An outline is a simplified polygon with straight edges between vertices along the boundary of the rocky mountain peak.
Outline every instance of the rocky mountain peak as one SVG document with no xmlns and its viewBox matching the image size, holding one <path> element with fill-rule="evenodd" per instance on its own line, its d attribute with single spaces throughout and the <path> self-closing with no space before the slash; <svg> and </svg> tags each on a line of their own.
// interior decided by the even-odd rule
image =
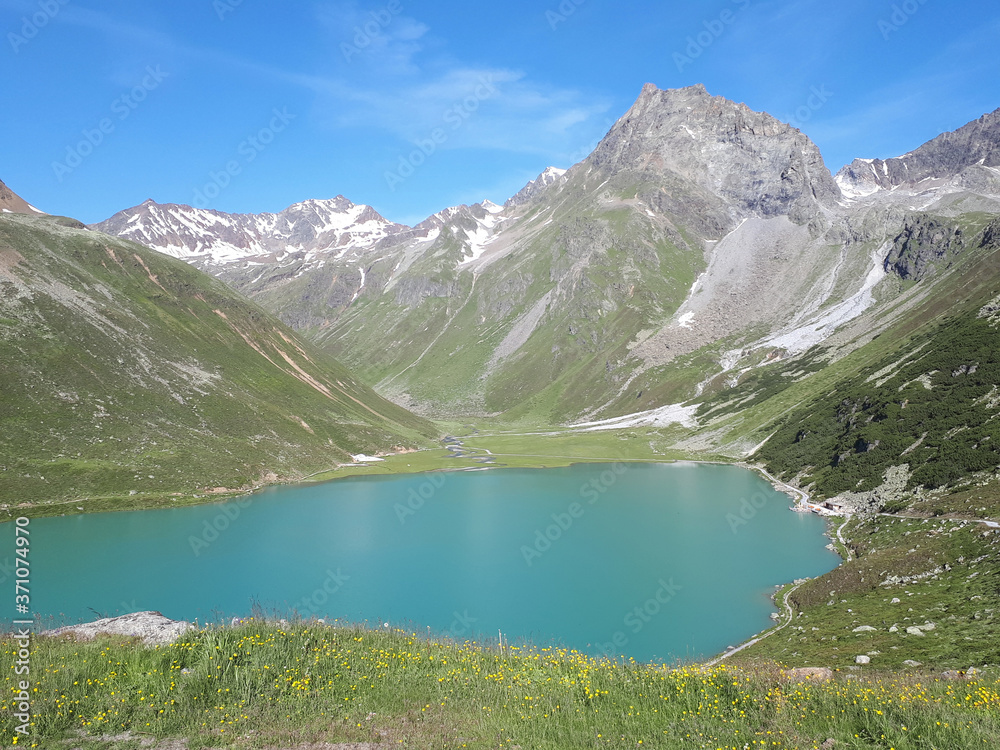
<svg viewBox="0 0 1000 750">
<path fill-rule="evenodd" d="M 836 179 L 845 195 L 854 198 L 862 198 L 880 191 L 902 186 L 914 186 L 929 180 L 951 180 L 970 170 L 985 171 L 988 179 L 1000 178 L 1000 109 L 979 118 L 954 131 L 942 134 L 909 153 L 891 159 L 856 159 L 838 172 Z"/>
<path fill-rule="evenodd" d="M 531 181 L 520 191 L 505 202 L 504 206 L 507 207 L 524 204 L 533 200 L 537 197 L 549 186 L 557 182 L 564 182 L 567 170 L 551 166 L 546 169 L 535 179 Z"/>
<path fill-rule="evenodd" d="M 824 206 L 832 206 L 842 197 L 815 144 L 799 131 L 765 113 L 711 94 L 701 85 L 665 91 L 648 84 L 632 108 L 615 125 L 588 160 L 589 165 L 610 174 L 633 173 L 637 179 L 679 177 L 695 192 L 704 191 L 722 198 L 734 208 L 735 218 L 787 215 L 798 223 L 806 223 Z"/>
<path fill-rule="evenodd" d="M 409 231 L 407 227 L 388 221 L 370 206 L 356 204 L 339 194 L 334 199 L 308 200 L 295 204 L 276 214 L 233 214 L 183 205 L 159 204 L 149 200 L 138 206 L 123 211 L 92 227 L 100 231 L 128 238 L 175 257 L 182 258 L 201 266 L 212 266 L 244 261 L 249 258 L 267 258 L 274 260 L 296 253 L 307 255 L 337 253 L 349 247 L 361 252 L 392 236 Z"/>
</svg>

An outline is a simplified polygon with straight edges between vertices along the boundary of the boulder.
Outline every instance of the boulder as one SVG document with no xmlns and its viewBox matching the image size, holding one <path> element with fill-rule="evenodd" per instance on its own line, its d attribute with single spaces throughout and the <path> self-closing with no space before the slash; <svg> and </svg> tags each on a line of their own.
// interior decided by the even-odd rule
<svg viewBox="0 0 1000 750">
<path fill-rule="evenodd" d="M 916 668 L 922 666 L 922 663 L 918 661 L 908 659 L 903 661 L 902 663 L 904 666 Z"/>
<path fill-rule="evenodd" d="M 852 632 L 858 633 L 861 632 L 873 632 L 878 630 L 874 627 L 866 625 L 864 625 L 854 628 Z"/>
<path fill-rule="evenodd" d="M 925 635 L 921 628 L 916 626 L 911 626 L 906 628 L 906 633 L 910 635 L 921 636 Z"/>
<path fill-rule="evenodd" d="M 855 657 L 855 663 L 859 665 L 866 665 L 871 662 L 871 658 L 866 655 L 860 655 Z"/>
<path fill-rule="evenodd" d="M 194 627 L 191 623 L 184 621 L 174 621 L 155 611 L 146 611 L 113 618 L 106 618 L 93 622 L 59 628 L 42 632 L 42 636 L 58 636 L 71 635 L 77 640 L 91 640 L 100 634 L 112 635 L 138 638 L 148 645 L 160 645 L 174 642 L 183 634 Z"/>
</svg>

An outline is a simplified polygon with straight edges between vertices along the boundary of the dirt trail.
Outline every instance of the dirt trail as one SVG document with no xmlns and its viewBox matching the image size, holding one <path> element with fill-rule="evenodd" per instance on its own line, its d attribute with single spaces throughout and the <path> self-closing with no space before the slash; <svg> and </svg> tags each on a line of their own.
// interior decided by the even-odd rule
<svg viewBox="0 0 1000 750">
<path fill-rule="evenodd" d="M 785 609 L 786 619 L 783 623 L 727 652 L 703 665 L 709 667 L 716 665 L 725 659 L 751 646 L 780 631 L 789 625 L 792 621 L 794 617 L 794 611 L 788 601 L 791 594 L 808 581 L 799 581 L 783 595 L 783 605 Z"/>
</svg>

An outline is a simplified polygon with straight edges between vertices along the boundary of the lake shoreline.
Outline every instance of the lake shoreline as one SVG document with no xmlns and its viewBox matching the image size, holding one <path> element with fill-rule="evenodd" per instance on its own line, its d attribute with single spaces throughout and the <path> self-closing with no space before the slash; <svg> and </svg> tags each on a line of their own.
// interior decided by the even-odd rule
<svg viewBox="0 0 1000 750">
<path fill-rule="evenodd" d="M 272 474 L 265 480 L 251 486 L 224 492 L 216 490 L 193 493 L 156 493 L 145 496 L 119 495 L 96 498 L 82 498 L 38 504 L 9 505 L 0 509 L 7 512 L 8 517 L 0 521 L 0 526 L 19 517 L 37 518 L 166 509 L 221 504 L 253 496 L 265 491 L 282 487 L 313 486 L 351 479 L 447 473 L 460 473 L 509 469 L 548 469 L 590 464 L 685 464 L 733 466 L 757 473 L 777 490 L 792 497 L 796 501 L 791 509 L 796 511 L 798 506 L 822 516 L 836 515 L 808 502 L 811 497 L 807 492 L 772 477 L 762 466 L 741 460 L 706 459 L 682 457 L 628 458 L 573 456 L 554 456 L 543 454 L 489 454 L 495 458 L 517 458 L 554 459 L 551 464 L 539 465 L 526 463 L 501 464 L 477 466 L 420 468 L 409 471 L 361 462 L 318 471 L 300 478 L 282 478 Z M 366 473 L 349 473 L 338 476 L 326 476 L 345 469 L 363 468 L 376 469 Z M 387 455 L 381 458 L 412 456 L 423 451 L 410 451 L 405 453 Z"/>
<path fill-rule="evenodd" d="M 768 598 L 776 582 L 821 574 L 840 564 L 823 547 L 824 524 L 812 520 L 804 526 L 788 515 L 780 495 L 755 477 L 713 461 L 714 468 L 677 460 L 616 464 L 592 460 L 545 472 L 500 472 L 489 478 L 460 470 L 434 480 L 417 474 L 388 481 L 351 483 L 342 490 L 306 484 L 256 496 L 265 502 L 218 503 L 169 514 L 106 514 L 40 526 L 54 557 L 37 561 L 47 576 L 39 579 L 58 610 L 78 619 L 89 606 L 108 613 L 132 611 L 120 603 L 134 596 L 138 605 L 166 607 L 175 617 L 202 617 L 214 608 L 245 617 L 247 600 L 263 602 L 269 612 L 327 613 L 351 619 L 406 618 L 436 626 L 438 613 L 424 599 L 390 596 L 389 591 L 416 592 L 400 583 L 416 561 L 439 540 L 459 540 L 481 534 L 474 557 L 483 564 L 482 575 L 518 592 L 511 600 L 524 604 L 513 618 L 492 611 L 496 600 L 466 593 L 443 607 L 448 614 L 468 606 L 474 617 L 515 624 L 511 633 L 571 633 L 589 627 L 576 643 L 629 643 L 632 655 L 674 652 L 651 637 L 653 625 L 632 616 L 637 607 L 654 615 L 677 596 L 696 597 L 713 565 L 728 573 L 709 583 L 725 599 L 744 598 L 749 627 L 740 628 L 716 611 L 718 640 L 700 634 L 694 651 L 712 655 L 766 627 L 773 607 Z M 88 565 L 105 570 L 121 559 L 139 560 L 153 571 L 168 568 L 184 580 L 214 576 L 233 585 L 193 594 L 156 577 L 106 601 L 94 591 L 83 597 L 72 579 L 88 580 Z M 577 594 L 578 575 L 599 582 L 605 608 L 591 610 L 600 625 L 568 623 L 559 613 L 587 609 Z M 103 551 L 68 574 L 52 577 L 67 568 L 59 560 L 81 544 L 84 536 L 109 540 Z M 293 559 L 266 547 L 275 564 L 265 564 L 255 539 L 269 540 L 273 529 L 284 527 L 299 546 Z M 677 603 L 655 627 L 665 633 L 683 630 L 700 611 Z M 427 565 L 466 571 L 460 559 L 471 552 L 459 541 L 443 547 Z M 248 579 L 234 562 L 234 550 L 251 550 L 253 575 Z M 644 564 L 630 563 L 615 545 L 646 550 Z M 353 580 L 330 611 L 322 603 L 342 587 L 341 569 Z M 704 558 L 707 545 L 719 551 L 692 568 L 683 561 Z M 300 604 L 298 594 L 318 585 L 307 605 Z M 302 577 L 293 568 L 307 563 L 317 568 Z M 120 576 L 123 582 L 139 574 L 131 568 Z M 387 585 L 373 583 L 384 568 Z M 767 548 L 773 553 L 754 557 L 754 551 Z M 753 497 L 755 510 L 743 511 Z M 486 566 L 486 551 L 496 559 Z"/>
</svg>

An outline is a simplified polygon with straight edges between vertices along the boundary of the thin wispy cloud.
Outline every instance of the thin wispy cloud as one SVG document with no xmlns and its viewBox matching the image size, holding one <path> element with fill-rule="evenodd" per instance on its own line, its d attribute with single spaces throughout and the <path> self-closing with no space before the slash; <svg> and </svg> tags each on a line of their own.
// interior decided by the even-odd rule
<svg viewBox="0 0 1000 750">
<path fill-rule="evenodd" d="M 546 18 L 546 8 L 521 0 L 503 8 L 465 3 L 411 3 L 406 0 L 312 0 L 275 9 L 259 3 L 227 1 L 223 17 L 211 0 L 150 0 L 140 3 L 70 0 L 27 41 L 7 52 L 0 107 L 21 117 L 9 118 L 7 176 L 40 205 L 97 221 L 146 196 L 189 201 L 193 183 L 226 164 L 243 139 L 265 125 L 272 107 L 288 106 L 296 123 L 228 189 L 218 205 L 226 209 L 275 208 L 308 197 L 341 193 L 396 216 L 433 213 L 455 197 L 490 189 L 498 201 L 549 165 L 566 167 L 584 158 L 650 80 L 664 89 L 704 82 L 710 92 L 797 123 L 819 146 L 833 169 L 856 156 L 896 155 L 999 106 L 1000 66 L 992 49 L 1000 27 L 1000 11 L 975 0 L 919 3 L 916 12 L 895 13 L 893 0 L 826 2 L 822 0 L 725 0 L 717 4 L 585 3 L 554 27 Z M 74 191 L 53 180 L 49 161 L 66 153 L 108 112 L 110 100 L 132 90 L 149 66 L 161 65 L 170 82 L 115 131 L 73 176 Z M 0 0 L 5 30 L 18 31 L 39 8 L 39 0 Z M 403 186 L 386 180 L 438 130 L 433 152 Z M 899 27 L 886 37 L 879 22 L 895 17 Z M 816 88 L 829 93 L 818 108 L 811 104 Z M 690 53 L 692 61 L 679 71 L 675 55 Z"/>
<path fill-rule="evenodd" d="M 363 8 L 356 2 L 342 2 L 322 5 L 317 10 L 317 21 L 337 62 L 354 66 L 386 75 L 418 74 L 420 69 L 414 58 L 424 50 L 424 38 L 430 29 L 426 25 L 402 13 L 402 5 L 397 2 L 374 8 Z"/>
<path fill-rule="evenodd" d="M 531 81 L 520 71 L 483 68 L 464 68 L 449 71 L 437 77 L 411 84 L 407 82 L 377 90 L 340 87 L 329 87 L 325 92 L 333 97 L 327 104 L 334 126 L 349 128 L 378 128 L 407 141 L 423 139 L 436 129 L 455 132 L 447 141 L 447 148 L 485 148 L 531 153 L 558 151 L 565 147 L 565 139 L 596 116 L 608 111 L 607 101 L 585 101 L 583 95 L 573 90 L 548 88 Z"/>
<path fill-rule="evenodd" d="M 68 6 L 57 21 L 105 34 L 195 64 L 221 68 L 302 89 L 313 94 L 316 125 L 327 130 L 376 129 L 407 142 L 417 142 L 440 128 L 450 132 L 443 149 L 476 148 L 550 156 L 553 162 L 565 157 L 579 143 L 593 139 L 611 105 L 610 98 L 533 80 L 521 70 L 466 64 L 450 55 L 443 40 L 435 39 L 429 26 L 415 18 L 389 10 L 394 4 L 367 9 L 354 2 L 317 5 L 316 20 L 328 52 L 314 70 L 289 70 L 218 49 L 190 46 L 165 33 L 122 21 L 98 10 Z"/>
</svg>

